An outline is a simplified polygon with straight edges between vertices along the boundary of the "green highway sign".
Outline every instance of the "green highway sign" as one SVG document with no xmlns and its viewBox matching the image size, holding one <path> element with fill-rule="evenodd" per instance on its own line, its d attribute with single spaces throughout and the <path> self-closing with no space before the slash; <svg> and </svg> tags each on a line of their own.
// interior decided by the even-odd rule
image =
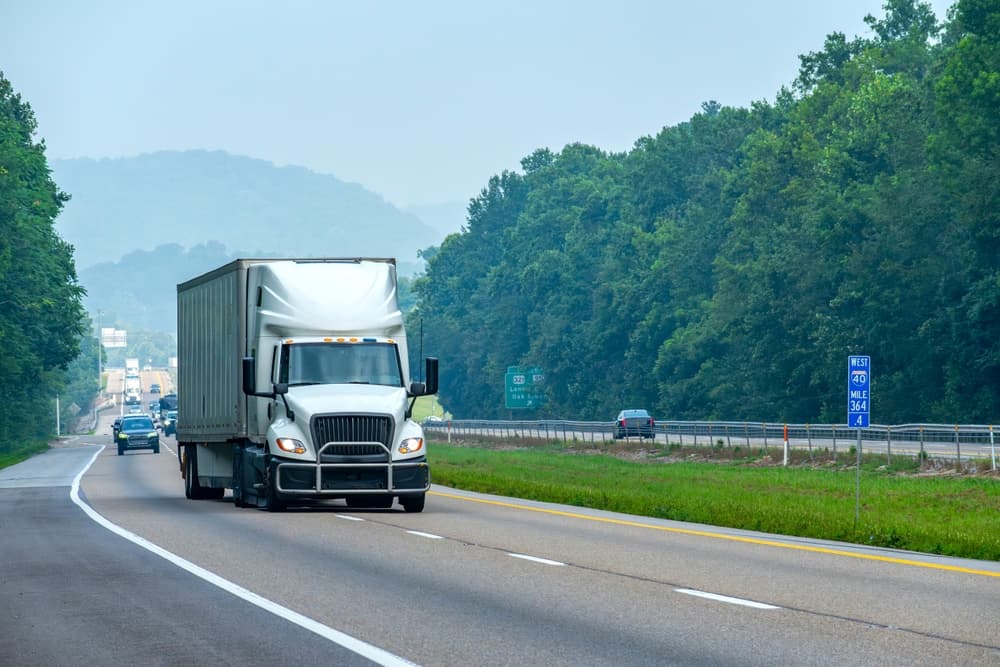
<svg viewBox="0 0 1000 667">
<path fill-rule="evenodd" d="M 505 405 L 507 409 L 528 409 L 541 407 L 545 402 L 545 377 L 540 368 L 536 367 L 524 367 L 510 366 L 505 376 Z"/>
</svg>

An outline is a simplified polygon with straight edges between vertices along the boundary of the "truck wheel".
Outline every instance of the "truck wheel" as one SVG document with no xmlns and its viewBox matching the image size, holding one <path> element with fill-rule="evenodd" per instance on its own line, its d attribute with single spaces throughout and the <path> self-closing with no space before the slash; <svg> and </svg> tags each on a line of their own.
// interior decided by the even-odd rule
<svg viewBox="0 0 1000 667">
<path fill-rule="evenodd" d="M 233 498 L 234 506 L 240 508 L 248 506 L 244 498 L 244 492 L 243 487 L 244 483 L 243 476 L 243 450 L 238 447 L 234 449 L 233 460 Z"/>
<path fill-rule="evenodd" d="M 197 477 L 197 456 L 195 446 L 187 446 L 185 449 L 185 494 L 188 499 L 199 500 L 205 497 Z"/>
<path fill-rule="evenodd" d="M 425 502 L 425 494 L 421 494 L 418 496 L 400 496 L 400 502 L 404 509 L 408 513 L 417 513 L 423 511 Z"/>
<path fill-rule="evenodd" d="M 266 485 L 266 492 L 265 496 L 266 502 L 266 509 L 270 512 L 282 512 L 286 507 L 285 502 L 278 497 L 277 484 L 277 474 L 276 465 L 270 465 L 268 468 L 268 473 L 265 481 Z"/>
</svg>

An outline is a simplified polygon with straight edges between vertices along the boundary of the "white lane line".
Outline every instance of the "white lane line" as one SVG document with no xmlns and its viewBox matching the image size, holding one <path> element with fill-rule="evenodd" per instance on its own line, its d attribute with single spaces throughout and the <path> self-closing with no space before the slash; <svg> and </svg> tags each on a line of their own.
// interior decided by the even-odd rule
<svg viewBox="0 0 1000 667">
<path fill-rule="evenodd" d="M 434 539 L 438 540 L 444 538 L 441 536 L 423 532 L 411 530 L 407 530 L 406 532 L 413 535 L 422 537 L 430 539 Z"/>
<path fill-rule="evenodd" d="M 509 553 L 510 556 L 517 558 L 548 565 L 561 566 L 565 566 L 565 563 L 538 557 L 514 553 Z"/>
<path fill-rule="evenodd" d="M 103 444 L 74 479 L 71 488 L 71 498 L 90 518 L 103 527 L 202 579 L 207 582 L 260 608 L 316 634 L 380 665 L 391 667 L 402 667 L 416 665 L 410 661 L 337 630 L 265 598 L 191 562 L 121 527 L 102 516 L 82 500 L 79 495 L 79 485 L 81 478 L 104 449 Z"/>
<path fill-rule="evenodd" d="M 680 593 L 717 601 L 760 609 L 780 609 L 780 607 L 773 605 L 737 598 L 730 597 L 691 589 L 681 589 L 679 588 L 674 590 Z"/>
<path fill-rule="evenodd" d="M 361 522 L 367 521 L 365 519 L 358 517 L 347 515 L 335 514 L 336 517 L 347 520 Z"/>
</svg>

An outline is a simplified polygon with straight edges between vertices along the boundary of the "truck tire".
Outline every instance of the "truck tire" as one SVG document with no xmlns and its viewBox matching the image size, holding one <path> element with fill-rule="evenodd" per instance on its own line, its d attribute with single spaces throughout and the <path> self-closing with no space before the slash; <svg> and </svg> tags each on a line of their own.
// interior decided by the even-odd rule
<svg viewBox="0 0 1000 667">
<path fill-rule="evenodd" d="M 197 460 L 196 446 L 190 445 L 185 448 L 185 494 L 188 499 L 196 500 L 200 500 L 205 498 L 204 490 L 198 481 Z"/>
<path fill-rule="evenodd" d="M 267 473 L 265 481 L 266 487 L 265 497 L 266 503 L 266 510 L 270 512 L 281 512 L 285 510 L 286 506 L 285 501 L 278 497 L 277 484 L 277 475 L 276 464 L 270 464 L 267 469 Z"/>
<path fill-rule="evenodd" d="M 401 496 L 399 499 L 402 506 L 407 513 L 418 513 L 423 511 L 425 503 L 425 494 L 421 494 L 416 496 Z"/>
</svg>

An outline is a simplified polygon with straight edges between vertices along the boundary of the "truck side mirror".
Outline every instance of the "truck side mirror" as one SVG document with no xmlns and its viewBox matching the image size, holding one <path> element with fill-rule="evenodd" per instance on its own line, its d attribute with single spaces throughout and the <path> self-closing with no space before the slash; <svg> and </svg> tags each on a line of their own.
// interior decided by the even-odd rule
<svg viewBox="0 0 1000 667">
<path fill-rule="evenodd" d="M 425 358 L 425 395 L 432 395 L 438 393 L 438 358 L 432 357 Z"/>
<path fill-rule="evenodd" d="M 288 393 L 288 383 L 273 383 L 273 392 L 275 396 L 284 395 Z"/>
<path fill-rule="evenodd" d="M 254 357 L 244 357 L 242 360 L 242 392 L 250 396 L 256 394 L 255 380 L 256 376 L 256 365 Z"/>
</svg>

